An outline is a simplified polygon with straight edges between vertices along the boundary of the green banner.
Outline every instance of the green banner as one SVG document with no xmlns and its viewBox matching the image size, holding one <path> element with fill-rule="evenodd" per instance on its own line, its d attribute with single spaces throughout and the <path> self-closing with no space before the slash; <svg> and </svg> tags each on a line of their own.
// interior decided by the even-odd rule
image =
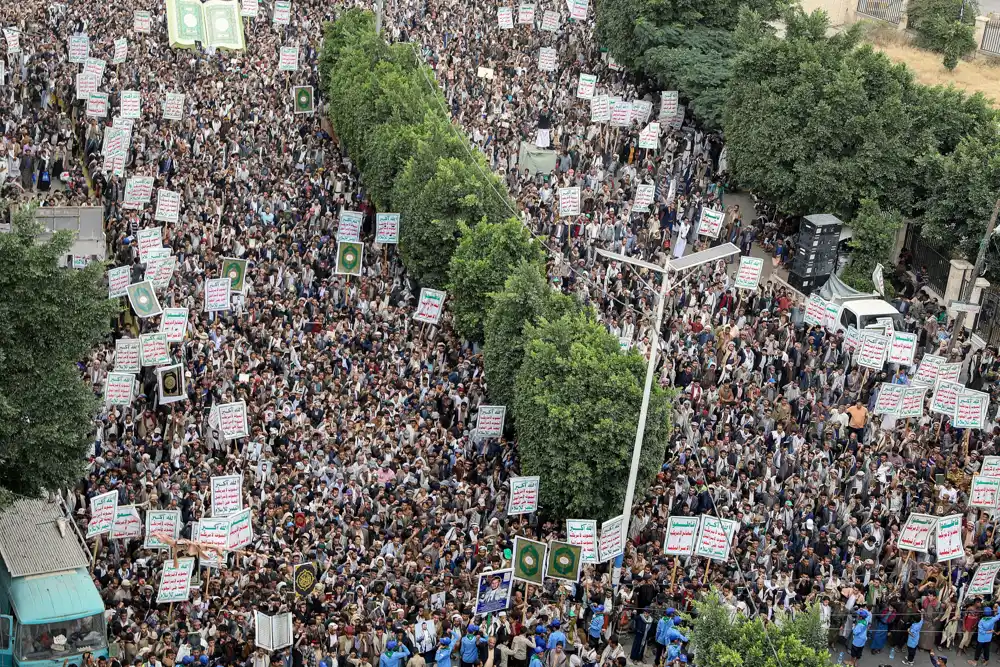
<svg viewBox="0 0 1000 667">
<path fill-rule="evenodd" d="M 546 551 L 546 545 L 542 542 L 538 542 L 522 537 L 516 537 L 514 542 L 513 559 L 513 573 L 516 580 L 539 585 L 543 584 L 543 563 Z"/>
<path fill-rule="evenodd" d="M 294 106 L 294 113 L 299 114 L 309 114 L 315 112 L 313 86 L 297 86 L 293 88 Z"/>
<path fill-rule="evenodd" d="M 127 289 L 129 301 L 138 318 L 145 318 L 158 315 L 162 313 L 162 309 L 154 292 L 153 286 L 150 280 L 143 281 L 129 285 Z"/>
<path fill-rule="evenodd" d="M 581 562 L 582 547 L 563 542 L 553 541 L 549 545 L 545 573 L 545 577 L 562 579 L 577 582 L 579 577 L 579 570 Z"/>
<path fill-rule="evenodd" d="M 247 260 L 234 258 L 223 258 L 222 265 L 222 275 L 231 279 L 232 283 L 232 291 L 242 293 L 245 288 L 245 283 Z"/>
<path fill-rule="evenodd" d="M 361 273 L 363 258 L 363 244 L 356 242 L 339 242 L 338 247 L 337 264 L 336 273 L 341 274 L 360 275 Z"/>
</svg>

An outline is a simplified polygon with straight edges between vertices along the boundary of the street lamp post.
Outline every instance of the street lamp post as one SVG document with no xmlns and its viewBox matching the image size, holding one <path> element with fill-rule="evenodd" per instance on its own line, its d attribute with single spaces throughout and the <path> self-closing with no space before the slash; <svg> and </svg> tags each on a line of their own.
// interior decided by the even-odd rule
<svg viewBox="0 0 1000 667">
<path fill-rule="evenodd" d="M 650 356 L 647 366 L 644 388 L 623 509 L 622 537 L 627 540 L 638 473 L 658 349 L 659 333 L 661 327 L 665 298 L 668 291 L 684 279 L 679 277 L 683 271 L 740 253 L 739 248 L 729 242 L 719 246 L 683 257 L 672 262 L 668 259 L 661 266 L 609 251 L 597 250 L 598 254 L 613 260 L 649 269 L 662 275 L 654 326 L 650 343 Z M 679 278 L 671 282 L 671 273 L 676 274 Z"/>
</svg>

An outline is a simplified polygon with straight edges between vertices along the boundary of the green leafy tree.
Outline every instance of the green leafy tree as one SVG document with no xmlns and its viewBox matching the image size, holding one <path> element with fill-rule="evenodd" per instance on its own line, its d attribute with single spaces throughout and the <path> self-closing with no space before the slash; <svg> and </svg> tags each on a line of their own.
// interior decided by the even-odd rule
<svg viewBox="0 0 1000 667">
<path fill-rule="evenodd" d="M 605 520 L 621 512 L 631 460 L 645 376 L 645 362 L 637 352 L 621 353 L 618 341 L 594 319 L 592 311 L 587 311 L 527 326 L 524 359 L 517 375 L 514 400 L 523 473 L 543 477 L 540 503 L 556 517 L 583 516 Z M 670 397 L 656 385 L 652 392 L 636 490 L 640 499 L 662 464 L 671 425 Z"/>
<path fill-rule="evenodd" d="M 933 245 L 951 256 L 975 257 L 1000 188 L 1000 138 L 986 138 L 982 140 L 970 137 L 962 140 L 954 152 L 946 156 L 937 156 L 929 162 L 928 191 L 923 206 L 921 236 Z M 995 244 L 991 244 L 987 264 L 992 275 L 997 275 L 993 267 L 997 266 Z"/>
<path fill-rule="evenodd" d="M 743 185 L 776 202 L 782 211 L 797 214 L 832 212 L 850 219 L 864 198 L 874 200 L 882 207 L 914 215 L 929 185 L 925 163 L 935 155 L 952 150 L 963 133 L 982 134 L 993 116 L 980 97 L 919 86 L 904 65 L 892 63 L 886 56 L 859 42 L 861 34 L 857 27 L 827 38 L 827 18 L 820 12 L 808 16 L 797 10 L 788 13 L 786 39 L 767 36 L 751 41 L 735 60 L 724 121 L 731 171 Z M 946 103 L 957 103 L 952 111 Z"/>
<path fill-rule="evenodd" d="M 750 620 L 741 614 L 734 614 L 722 601 L 715 590 L 694 603 L 697 614 L 693 616 L 690 636 L 690 646 L 694 651 L 699 664 L 730 667 L 830 667 L 831 661 L 821 626 L 818 610 L 814 607 L 794 619 L 782 615 L 766 628 L 759 617 Z"/>
<path fill-rule="evenodd" d="M 523 360 L 526 339 L 524 330 L 528 324 L 538 324 L 542 319 L 555 320 L 575 310 L 577 304 L 573 299 L 553 289 L 547 281 L 544 266 L 528 261 L 523 261 L 512 269 L 501 290 L 489 295 L 490 301 L 484 326 L 484 340 L 483 357 L 491 403 L 508 406 L 508 420 L 515 416 L 515 381 Z"/>
<path fill-rule="evenodd" d="M 35 241 L 42 227 L 33 220 L 33 209 L 23 208 L 12 213 L 13 232 L 0 235 L 0 504 L 10 503 L 14 494 L 33 496 L 77 483 L 82 475 L 99 401 L 81 377 L 77 363 L 86 358 L 95 344 L 109 334 L 111 320 L 118 310 L 118 301 L 108 300 L 102 264 L 93 264 L 82 270 L 60 269 L 56 263 L 71 252 L 72 234 L 62 230 L 44 242 Z"/>
<path fill-rule="evenodd" d="M 953 70 L 960 58 L 975 51 L 977 46 L 974 38 L 975 20 L 978 14 L 978 3 L 974 0 L 913 0 L 907 4 L 907 27 L 917 33 L 916 46 L 945 54 L 945 67 Z"/>
<path fill-rule="evenodd" d="M 523 261 L 544 266 L 544 249 L 517 218 L 512 218 L 498 224 L 483 222 L 473 227 L 460 223 L 461 240 L 450 261 L 448 293 L 452 295 L 451 306 L 454 330 L 466 339 L 483 341 L 483 328 L 489 304 L 489 294 L 501 290 L 513 269 Z"/>
<path fill-rule="evenodd" d="M 902 216 L 896 211 L 883 211 L 873 200 L 862 200 L 858 213 L 849 225 L 853 233 L 849 245 L 852 252 L 850 262 L 841 276 L 842 280 L 850 286 L 860 291 L 869 292 L 875 290 L 871 276 L 877 265 L 889 266 L 891 262 L 891 254 L 897 233 L 904 223 Z"/>
</svg>

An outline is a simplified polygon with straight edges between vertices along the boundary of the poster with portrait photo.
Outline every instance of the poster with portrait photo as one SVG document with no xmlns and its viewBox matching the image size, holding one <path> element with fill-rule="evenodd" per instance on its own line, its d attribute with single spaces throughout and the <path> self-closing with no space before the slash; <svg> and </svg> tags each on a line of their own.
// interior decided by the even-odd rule
<svg viewBox="0 0 1000 667">
<path fill-rule="evenodd" d="M 475 615 L 483 615 L 499 612 L 508 608 L 512 592 L 513 576 L 513 569 L 504 569 L 484 573 L 479 575 L 477 591 Z"/>
</svg>

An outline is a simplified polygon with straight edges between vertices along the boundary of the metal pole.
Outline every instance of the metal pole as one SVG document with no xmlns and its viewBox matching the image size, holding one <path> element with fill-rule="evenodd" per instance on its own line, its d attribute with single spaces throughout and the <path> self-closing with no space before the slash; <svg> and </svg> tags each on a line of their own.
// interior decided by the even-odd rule
<svg viewBox="0 0 1000 667">
<path fill-rule="evenodd" d="M 383 22 L 383 18 L 384 0 L 376 0 L 375 5 L 376 34 L 381 37 L 382 26 Z"/>
<path fill-rule="evenodd" d="M 987 248 L 995 228 L 1000 207 L 1000 198 L 996 203 L 984 235 L 980 243 L 976 261 L 971 278 L 963 288 L 959 300 L 964 303 L 969 303 L 977 280 L 981 273 L 985 262 Z M 948 350 L 949 356 L 953 353 L 957 344 L 959 335 L 964 326 L 965 312 L 960 310 L 956 315 L 955 323 Z"/>
<path fill-rule="evenodd" d="M 656 311 L 655 325 L 651 336 L 650 355 L 646 374 L 643 394 L 631 464 L 630 472 L 625 495 L 623 511 L 624 517 L 622 539 L 627 539 L 636 484 L 653 379 L 655 370 L 658 347 L 659 331 L 661 326 L 666 294 L 669 288 L 669 256 L 665 263 Z"/>
</svg>

